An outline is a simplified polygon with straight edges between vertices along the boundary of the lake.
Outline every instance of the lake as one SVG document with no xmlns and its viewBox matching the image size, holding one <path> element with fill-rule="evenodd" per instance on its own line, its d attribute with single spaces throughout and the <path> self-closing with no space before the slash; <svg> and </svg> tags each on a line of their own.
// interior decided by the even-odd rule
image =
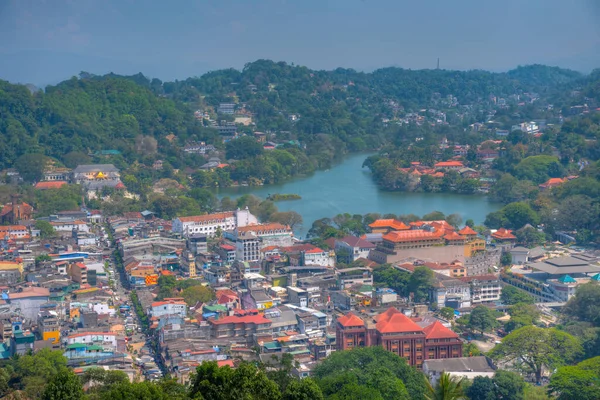
<svg viewBox="0 0 600 400">
<path fill-rule="evenodd" d="M 295 211 L 302 215 L 304 222 L 303 226 L 296 229 L 296 235 L 303 238 L 315 220 L 326 217 L 330 218 L 340 213 L 360 214 L 373 213 L 415 214 L 421 216 L 435 210 L 440 211 L 447 215 L 454 213 L 460 214 L 464 220 L 471 218 L 478 224 L 483 223 L 487 214 L 501 208 L 501 204 L 490 202 L 486 196 L 478 195 L 463 195 L 443 193 L 424 193 L 390 192 L 380 190 L 373 181 L 369 170 L 361 166 L 368 154 L 352 154 L 329 170 L 318 171 L 307 177 L 293 179 L 282 184 L 248 187 L 248 186 L 217 189 L 217 194 L 220 198 L 226 196 L 233 198 L 246 194 L 253 194 L 263 199 L 270 194 L 297 194 L 302 196 L 302 200 L 281 201 L 275 202 L 281 211 Z"/>
</svg>

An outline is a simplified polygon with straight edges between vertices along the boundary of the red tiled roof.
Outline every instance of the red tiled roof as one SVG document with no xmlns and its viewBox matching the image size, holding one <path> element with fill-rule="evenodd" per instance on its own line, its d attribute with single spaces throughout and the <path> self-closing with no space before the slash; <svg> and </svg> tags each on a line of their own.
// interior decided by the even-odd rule
<svg viewBox="0 0 600 400">
<path fill-rule="evenodd" d="M 234 367 L 234 363 L 232 359 L 229 359 L 225 360 L 219 360 L 217 361 L 218 367 L 221 367 L 228 366 L 232 368 Z"/>
<path fill-rule="evenodd" d="M 8 295 L 10 300 L 18 299 L 30 297 L 48 297 L 50 293 L 49 289 L 40 287 L 28 287 L 23 289 L 21 292 L 13 292 Z"/>
<path fill-rule="evenodd" d="M 349 313 L 337 319 L 337 322 L 341 325 L 345 327 L 351 327 L 364 326 L 364 321 L 353 313 L 349 311 Z"/>
<path fill-rule="evenodd" d="M 445 233 L 441 230 L 437 230 L 433 232 L 417 229 L 413 230 L 397 231 L 390 232 L 382 237 L 383 239 L 388 241 L 397 243 L 402 242 L 413 242 L 432 239 L 441 238 Z"/>
<path fill-rule="evenodd" d="M 273 246 L 268 246 L 261 248 L 260 252 L 269 252 L 274 250 L 279 249 L 279 246 L 271 245 Z"/>
<path fill-rule="evenodd" d="M 309 250 L 306 250 L 305 253 L 309 254 L 313 254 L 322 253 L 325 251 L 317 247 L 314 248 Z"/>
<path fill-rule="evenodd" d="M 350 247 L 369 248 L 374 248 L 377 246 L 376 245 L 372 243 L 358 237 L 354 236 L 347 236 L 337 240 L 347 243 Z"/>
<path fill-rule="evenodd" d="M 442 322 L 437 321 L 423 329 L 427 339 L 434 339 L 455 338 L 460 337 L 454 332 L 442 325 Z"/>
<path fill-rule="evenodd" d="M 381 333 L 393 333 L 416 332 L 423 332 L 422 328 L 409 318 L 393 307 L 376 317 L 376 329 Z"/>
<path fill-rule="evenodd" d="M 291 246 L 285 247 L 280 247 L 280 250 L 285 253 L 297 253 L 309 251 L 317 247 L 311 244 L 306 243 L 304 244 L 299 244 Z M 336 239 L 330 238 L 331 239 L 335 240 Z"/>
<path fill-rule="evenodd" d="M 182 222 L 204 222 L 216 220 L 223 220 L 234 216 L 234 212 L 221 212 L 223 213 L 218 213 L 202 215 L 195 216 L 181 217 L 177 218 Z"/>
<path fill-rule="evenodd" d="M 468 226 L 465 226 L 464 228 L 458 231 L 459 234 L 467 236 L 474 235 L 478 235 L 476 234 L 478 233 Z"/>
<path fill-rule="evenodd" d="M 238 297 L 236 295 L 222 294 L 219 296 L 217 296 L 217 303 L 220 304 L 225 304 L 238 300 Z"/>
<path fill-rule="evenodd" d="M 370 224 L 369 223 L 369 227 L 374 228 L 390 228 L 394 230 L 408 230 L 410 226 L 408 226 L 401 221 L 400 221 L 393 219 L 379 219 Z"/>
<path fill-rule="evenodd" d="M 504 228 L 500 228 L 495 232 L 490 235 L 494 238 L 502 240 L 505 239 L 516 239 L 516 236 L 512 234 L 512 231 Z"/>
<path fill-rule="evenodd" d="M 43 182 L 38 182 L 35 186 L 36 189 L 44 190 L 49 189 L 57 189 L 68 184 L 66 181 L 41 181 Z"/>
<path fill-rule="evenodd" d="M 329 238 L 325 240 L 324 239 L 324 243 L 331 249 L 334 249 L 335 247 L 335 243 L 336 239 L 332 237 L 333 238 Z"/>
<path fill-rule="evenodd" d="M 230 289 L 221 289 L 216 291 L 216 297 L 218 297 L 222 295 L 235 296 L 237 297 L 237 293 Z"/>
<path fill-rule="evenodd" d="M 233 323 L 234 324 L 242 324 L 240 323 L 249 324 L 267 324 L 272 322 L 268 319 L 261 315 L 248 315 L 246 316 L 229 316 L 216 320 L 210 319 L 209 322 L 217 325 Z"/>
<path fill-rule="evenodd" d="M 20 203 L 21 209 L 22 214 L 31 214 L 33 211 L 33 207 L 27 203 L 23 202 L 24 203 Z M 5 204 L 0 212 L 0 216 L 3 216 L 8 214 L 13 211 L 12 210 L 12 203 L 7 203 L 9 204 Z"/>
<path fill-rule="evenodd" d="M 238 232 L 253 232 L 262 233 L 271 231 L 280 230 L 291 231 L 288 225 L 283 225 L 279 223 L 268 223 L 266 224 L 249 225 L 247 226 L 238 228 Z"/>
</svg>

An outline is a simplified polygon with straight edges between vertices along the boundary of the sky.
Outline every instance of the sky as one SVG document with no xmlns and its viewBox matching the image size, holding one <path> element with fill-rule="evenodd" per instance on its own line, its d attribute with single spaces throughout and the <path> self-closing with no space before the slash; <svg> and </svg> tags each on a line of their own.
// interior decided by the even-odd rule
<svg viewBox="0 0 600 400">
<path fill-rule="evenodd" d="M 435 67 L 439 56 L 441 68 L 504 71 L 523 65 L 538 63 L 564 67 L 586 72 L 600 66 L 600 0 L 275 0 L 0 0 L 0 79 L 39 85 L 53 84 L 84 71 L 94 73 L 142 74 L 164 80 L 183 79 L 217 69 L 233 67 L 240 69 L 247 63 L 261 58 L 304 65 L 314 69 L 352 68 L 365 71 L 392 66 L 415 69 Z"/>
</svg>

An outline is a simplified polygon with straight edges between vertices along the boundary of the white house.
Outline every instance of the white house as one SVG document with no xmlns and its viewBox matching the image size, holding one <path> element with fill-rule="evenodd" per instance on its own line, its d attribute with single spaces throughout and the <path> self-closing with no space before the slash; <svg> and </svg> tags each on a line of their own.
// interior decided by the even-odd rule
<svg viewBox="0 0 600 400">
<path fill-rule="evenodd" d="M 217 230 L 226 231 L 234 230 L 241 227 L 258 223 L 258 219 L 246 209 L 244 210 L 238 210 L 234 212 L 225 212 L 210 214 L 196 216 L 182 217 L 178 217 L 173 220 L 172 231 L 187 237 L 193 234 L 199 233 L 208 236 L 214 236 Z"/>
<path fill-rule="evenodd" d="M 330 256 L 329 252 L 322 249 L 316 247 L 316 248 L 311 249 L 301 252 L 304 260 L 304 265 L 329 266 L 333 266 L 332 262 L 331 264 L 332 259 Z"/>
<path fill-rule="evenodd" d="M 89 233 L 89 227 L 86 222 L 79 220 L 75 220 L 73 221 L 55 221 L 50 223 L 54 228 L 58 232 L 70 232 L 74 229 L 79 231 Z"/>
<path fill-rule="evenodd" d="M 510 250 L 510 253 L 512 257 L 512 262 L 513 264 L 522 265 L 528 262 L 528 258 L 530 250 L 526 248 L 522 247 L 515 247 Z"/>
<path fill-rule="evenodd" d="M 168 299 L 164 301 L 153 302 L 151 306 L 151 313 L 153 317 L 160 317 L 166 315 L 178 315 L 183 318 L 187 315 L 187 305 L 184 301 L 174 300 L 170 300 Z"/>
<path fill-rule="evenodd" d="M 0 226 L 0 233 L 5 232 L 11 237 L 16 238 L 23 238 L 30 234 L 26 226 L 20 225 L 9 225 L 7 226 Z"/>
<path fill-rule="evenodd" d="M 337 254 L 344 253 L 348 254 L 350 258 L 348 261 L 352 262 L 360 258 L 364 258 L 367 259 L 372 249 L 376 248 L 376 245 L 358 237 L 352 236 L 347 236 L 340 239 L 335 239 L 335 250 Z"/>
</svg>

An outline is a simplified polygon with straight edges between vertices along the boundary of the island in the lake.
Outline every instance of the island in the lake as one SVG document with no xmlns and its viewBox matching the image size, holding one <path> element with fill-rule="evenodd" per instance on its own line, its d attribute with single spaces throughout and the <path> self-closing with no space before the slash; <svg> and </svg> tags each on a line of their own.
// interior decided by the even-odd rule
<svg viewBox="0 0 600 400">
<path fill-rule="evenodd" d="M 299 200 L 303 197 L 297 194 L 270 194 L 267 196 L 267 200 L 274 201 Z"/>
</svg>

